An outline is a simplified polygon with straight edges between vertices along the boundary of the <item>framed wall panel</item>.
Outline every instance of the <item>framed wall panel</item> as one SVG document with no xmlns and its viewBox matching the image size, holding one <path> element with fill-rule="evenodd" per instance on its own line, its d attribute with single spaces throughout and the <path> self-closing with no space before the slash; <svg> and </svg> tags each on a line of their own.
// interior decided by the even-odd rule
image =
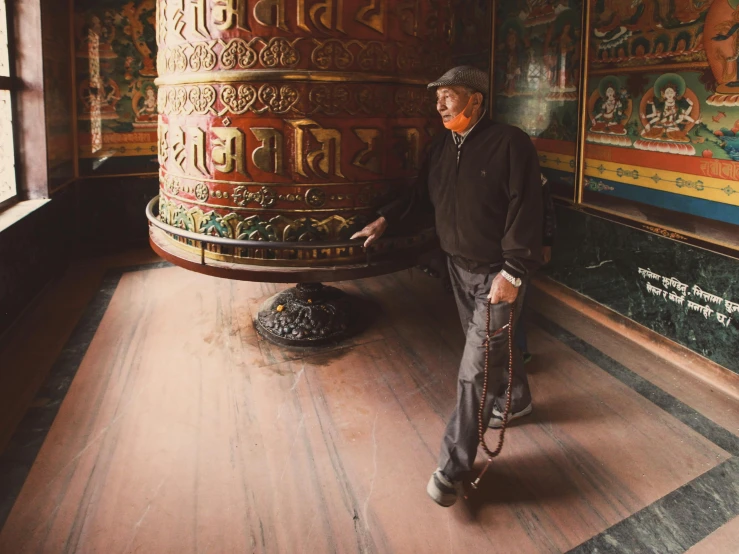
<svg viewBox="0 0 739 554">
<path fill-rule="evenodd" d="M 156 0 L 75 0 L 75 25 L 76 93 L 80 172 L 82 176 L 89 175 L 154 173 L 158 170 L 157 151 L 157 88 L 155 84 L 157 44 L 156 37 Z"/>
<path fill-rule="evenodd" d="M 684 236 L 690 235 L 738 247 L 739 199 L 739 85 L 736 56 L 739 37 L 739 0 L 716 0 L 712 2 L 685 0 L 628 3 L 604 0 L 590 0 L 587 99 L 584 116 L 584 167 L 581 196 L 583 205 L 601 208 L 649 223 L 668 226 Z"/>
<path fill-rule="evenodd" d="M 739 11 L 739 0 L 648 0 L 628 3 L 618 0 L 588 0 L 583 4 L 570 0 L 495 0 L 493 69 L 495 117 L 528 131 L 539 150 L 542 171 L 551 179 L 554 194 L 584 210 L 664 236 L 702 246 L 714 244 L 717 250 L 739 258 Z"/>
<path fill-rule="evenodd" d="M 494 118 L 517 126 L 529 133 L 538 149 L 543 173 L 548 177 L 554 194 L 570 199 L 574 197 L 575 175 L 575 160 L 578 126 L 578 105 L 582 44 L 581 27 L 582 13 L 580 0 L 557 0 L 553 2 L 499 0 L 495 3 L 493 73 L 493 102 Z"/>
</svg>

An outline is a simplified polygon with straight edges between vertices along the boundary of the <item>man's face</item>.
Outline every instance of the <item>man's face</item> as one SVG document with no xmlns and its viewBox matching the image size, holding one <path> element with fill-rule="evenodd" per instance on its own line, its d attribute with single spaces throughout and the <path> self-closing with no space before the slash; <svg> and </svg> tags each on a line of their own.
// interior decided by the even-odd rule
<svg viewBox="0 0 739 554">
<path fill-rule="evenodd" d="M 436 107 L 444 122 L 451 120 L 464 110 L 468 103 L 471 95 L 464 87 L 453 86 L 451 87 L 441 87 L 436 90 L 437 103 Z"/>
</svg>

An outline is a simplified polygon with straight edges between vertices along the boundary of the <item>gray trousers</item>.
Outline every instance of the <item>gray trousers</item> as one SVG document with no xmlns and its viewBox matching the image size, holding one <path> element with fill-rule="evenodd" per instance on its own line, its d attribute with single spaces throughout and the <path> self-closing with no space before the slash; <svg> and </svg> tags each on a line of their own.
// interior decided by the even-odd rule
<svg viewBox="0 0 739 554">
<path fill-rule="evenodd" d="M 484 373 L 487 297 L 493 280 L 497 273 L 485 274 L 471 273 L 453 263 L 450 258 L 448 262 L 449 273 L 466 341 L 459 369 L 458 378 L 457 405 L 448 422 L 442 443 L 438 466 L 448 478 L 455 481 L 461 479 L 473 468 L 478 444 L 478 414 L 482 392 Z M 483 416 L 483 424 L 486 429 L 495 402 L 501 413 L 505 406 L 505 394 L 508 376 L 508 328 L 490 340 L 489 350 L 489 371 L 488 394 Z M 521 410 L 532 402 L 521 350 L 514 346 L 514 357 L 511 414 Z M 509 323 L 510 303 L 491 305 L 490 329 L 492 333 Z M 522 307 L 526 283 L 520 288 L 514 307 L 514 331 Z"/>
</svg>

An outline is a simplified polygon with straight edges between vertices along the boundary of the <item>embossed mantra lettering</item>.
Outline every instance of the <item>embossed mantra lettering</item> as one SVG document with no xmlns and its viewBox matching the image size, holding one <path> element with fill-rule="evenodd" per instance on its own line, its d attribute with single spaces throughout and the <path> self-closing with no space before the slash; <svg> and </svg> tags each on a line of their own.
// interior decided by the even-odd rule
<svg viewBox="0 0 739 554">
<path fill-rule="evenodd" d="M 191 126 L 184 129 L 176 125 L 169 125 L 162 122 L 159 126 L 159 161 L 166 170 L 169 161 L 180 176 L 201 179 L 203 175 L 210 175 L 209 167 L 222 174 L 239 173 L 247 182 L 252 180 L 246 164 L 249 159 L 258 170 L 285 176 L 285 141 L 282 131 L 272 127 L 251 127 L 250 131 L 258 143 L 248 156 L 246 133 L 238 127 L 214 127 L 207 133 L 199 127 Z M 303 177 L 336 178 L 345 179 L 342 164 L 343 135 L 340 129 L 325 128 L 315 121 L 307 119 L 285 120 L 293 132 L 294 172 Z M 352 166 L 378 175 L 382 173 L 381 142 L 383 138 L 383 130 L 376 128 L 355 128 L 352 132 L 362 144 L 362 147 L 353 147 Z M 416 127 L 394 128 L 393 136 L 401 140 L 398 152 L 405 169 L 417 169 L 420 161 L 420 132 Z"/>
</svg>

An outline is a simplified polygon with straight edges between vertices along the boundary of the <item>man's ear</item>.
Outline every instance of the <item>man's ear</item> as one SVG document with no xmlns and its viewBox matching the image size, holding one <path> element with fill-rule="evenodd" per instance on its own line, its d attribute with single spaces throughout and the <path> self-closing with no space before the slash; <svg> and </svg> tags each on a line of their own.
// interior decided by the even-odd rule
<svg viewBox="0 0 739 554">
<path fill-rule="evenodd" d="M 475 92 L 473 95 L 474 100 L 472 105 L 476 108 L 481 108 L 483 104 L 483 96 L 480 92 Z"/>
</svg>

